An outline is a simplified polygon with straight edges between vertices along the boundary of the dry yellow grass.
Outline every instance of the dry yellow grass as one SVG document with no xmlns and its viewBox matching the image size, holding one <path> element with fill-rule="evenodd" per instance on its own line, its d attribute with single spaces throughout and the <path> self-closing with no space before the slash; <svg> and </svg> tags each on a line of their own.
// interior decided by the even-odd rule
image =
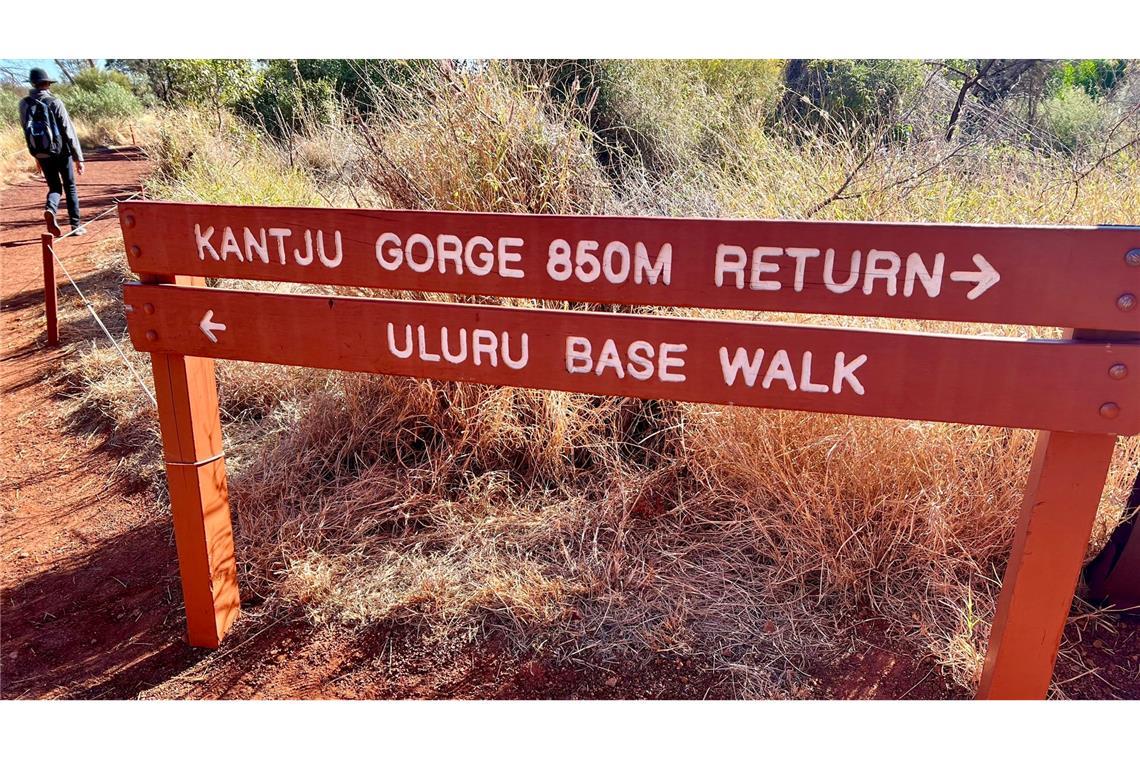
<svg viewBox="0 0 1140 760">
<path fill-rule="evenodd" d="M 75 120 L 75 128 L 81 144 L 85 149 L 113 146 L 144 145 L 153 142 L 159 123 L 158 115 L 148 113 L 128 119 L 103 119 L 93 122 Z M 22 131 L 17 123 L 0 128 L 0 185 L 15 184 L 38 172 L 35 160 L 28 152 Z"/>
<path fill-rule="evenodd" d="M 29 176 L 37 170 L 35 161 L 28 152 L 22 130 L 16 125 L 9 125 L 0 129 L 0 184 L 5 186 L 18 183 Z"/>
<path fill-rule="evenodd" d="M 300 607 L 315 620 L 347 623 L 408 622 L 435 636 L 469 635 L 494 627 L 522 648 L 549 649 L 565 657 L 616 658 L 643 651 L 705 651 L 738 680 L 742 695 L 787 695 L 803 685 L 794 669 L 808 656 L 832 651 L 852 618 L 882 618 L 894 633 L 933 653 L 954 678 L 969 687 L 977 677 L 1034 440 L 1029 431 L 607 398 L 220 362 L 219 375 L 243 586 L 271 604 Z M 378 115 L 357 134 L 345 127 L 297 135 L 286 149 L 234 125 L 218 135 L 192 114 L 168 117 L 156 155 L 162 170 L 150 190 L 161 197 L 254 203 L 355 203 L 480 210 L 804 216 L 842 183 L 861 159 L 859 146 L 796 145 L 746 129 L 723 166 L 694 165 L 665 176 L 633 172 L 612 183 L 586 151 L 575 113 L 544 105 L 504 72 L 469 77 L 440 73 L 432 101 Z M 826 205 L 819 217 L 974 222 L 1123 223 L 1140 219 L 1140 170 L 1135 153 L 1124 153 L 1080 181 L 1079 203 L 1071 203 L 1073 166 L 1060 158 L 984 144 L 937 161 L 918 181 L 897 181 L 931 166 L 933 146 L 919 142 L 866 164 L 851 185 L 852 198 Z M 105 353 L 85 350 L 68 369 L 79 405 L 117 426 L 154 425 L 122 380 L 114 390 Z M 1126 487 L 1140 464 L 1140 437 L 1118 445 L 1091 549 L 1120 521 Z M 916 322 L 764 314 L 750 318 L 916 330 Z M 1000 325 L 924 324 L 921 329 L 953 333 L 1056 334 Z"/>
</svg>

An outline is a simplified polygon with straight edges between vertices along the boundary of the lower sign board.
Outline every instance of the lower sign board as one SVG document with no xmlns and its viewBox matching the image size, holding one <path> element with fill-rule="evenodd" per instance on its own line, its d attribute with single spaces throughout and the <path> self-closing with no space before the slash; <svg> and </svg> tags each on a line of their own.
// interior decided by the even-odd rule
<svg viewBox="0 0 1140 760">
<path fill-rule="evenodd" d="M 1115 366 L 1140 367 L 1140 344 L 979 338 L 598 313 L 238 291 L 164 285 L 132 285 L 124 288 L 131 338 L 137 350 L 575 392 L 936 421 L 948 421 L 1075 432 L 1131 435 L 1140 432 L 1140 373 L 1113 373 Z"/>
</svg>

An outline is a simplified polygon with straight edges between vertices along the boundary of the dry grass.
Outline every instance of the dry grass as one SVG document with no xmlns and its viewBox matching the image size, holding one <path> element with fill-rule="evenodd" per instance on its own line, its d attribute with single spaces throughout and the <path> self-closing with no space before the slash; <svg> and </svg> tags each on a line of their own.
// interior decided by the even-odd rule
<svg viewBox="0 0 1140 760">
<path fill-rule="evenodd" d="M 18 125 L 8 125 L 0 128 L 0 185 L 6 186 L 16 184 L 37 171 L 35 160 L 29 155 L 22 130 Z"/>
<path fill-rule="evenodd" d="M 94 122 L 75 120 L 76 132 L 83 147 L 87 149 L 111 146 L 144 145 L 154 142 L 159 123 L 158 116 L 149 113 L 127 119 L 101 119 Z M 34 160 L 28 153 L 22 131 L 17 123 L 0 127 L 0 185 L 14 185 L 39 171 Z"/>
<path fill-rule="evenodd" d="M 75 119 L 76 132 L 83 147 L 88 148 L 123 146 L 142 146 L 151 144 L 155 140 L 160 123 L 159 115 L 146 112 L 142 114 L 129 117 L 103 118 L 92 121 Z"/>
<path fill-rule="evenodd" d="M 805 684 L 795 670 L 811 656 L 831 652 L 852 619 L 882 618 L 897 636 L 930 651 L 963 686 L 976 682 L 1034 439 L 1028 431 L 620 399 L 219 362 L 219 375 L 243 586 L 274 605 L 299 606 L 317 622 L 413 624 L 430 636 L 473 636 L 493 627 L 521 647 L 602 660 L 651 652 L 705 651 L 751 695 L 793 694 Z M 149 188 L 159 197 L 249 203 L 346 204 L 530 212 L 595 213 L 604 211 L 803 217 L 860 165 L 860 146 L 797 145 L 747 129 L 722 165 L 693 165 L 666 175 L 631 171 L 612 183 L 588 151 L 580 114 L 552 106 L 499 70 L 474 77 L 435 71 L 430 100 L 408 102 L 353 129 L 346 123 L 297 135 L 281 146 L 232 123 L 220 134 L 194 114 L 169 115 L 154 153 L 160 170 Z M 1135 153 L 1124 153 L 1081 181 L 1079 203 L 1071 203 L 1073 167 L 1063 159 L 988 144 L 958 152 L 919 142 L 879 156 L 858 171 L 848 197 L 825 206 L 819 217 L 989 222 L 1122 223 L 1140 219 L 1140 170 Z M 154 425 L 131 394 L 105 386 L 114 369 L 99 351 L 86 351 L 68 369 L 80 406 L 114 426 Z M 1126 488 L 1140 464 L 1140 437 L 1118 445 L 1091 549 L 1096 550 L 1120 519 Z M 916 329 L 916 322 L 754 314 L 772 320 Z M 1056 335 L 1025 328 L 937 323 L 922 328 L 955 334 Z M 691 137 L 677 122 L 700 114 L 673 114 L 670 130 Z"/>
<path fill-rule="evenodd" d="M 488 211 L 511 213 L 566 213 L 597 214 L 618 208 L 610 184 L 585 143 L 585 128 L 574 119 L 574 109 L 568 106 L 551 113 L 551 104 L 495 68 L 489 75 L 462 75 L 445 68 L 422 73 L 416 86 L 433 94 L 430 99 L 418 98 L 404 86 L 405 97 L 370 117 L 361 132 L 369 157 L 363 173 L 383 205 L 393 208 Z"/>
</svg>

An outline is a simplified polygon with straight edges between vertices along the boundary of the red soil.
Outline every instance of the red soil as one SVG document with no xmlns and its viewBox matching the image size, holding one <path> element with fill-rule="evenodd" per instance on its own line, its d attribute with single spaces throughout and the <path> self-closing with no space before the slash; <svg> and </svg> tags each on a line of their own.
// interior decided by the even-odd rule
<svg viewBox="0 0 1140 760">
<path fill-rule="evenodd" d="M 548 658 L 518 655 L 493 638 L 468 645 L 428 646 L 414 630 L 314 628 L 298 620 L 275 620 L 249 606 L 219 651 L 194 650 L 184 643 L 180 591 L 168 508 L 132 491 L 119 459 L 102 436 L 82 436 L 66 431 L 51 375 L 70 349 L 68 324 L 61 325 L 61 348 L 45 348 L 40 252 L 42 181 L 31 180 L 3 191 L 1 245 L 3 433 L 0 457 L 0 687 L 3 698 L 723 698 L 737 695 L 732 679 L 710 671 L 704 658 L 655 655 L 613 667 L 589 662 L 566 664 Z M 853 628 L 848 649 L 829 661 L 801 664 L 794 695 L 841 698 L 960 698 L 970 696 L 948 682 L 933 660 L 869 624 Z M 1059 663 L 1057 680 L 1077 678 L 1063 687 L 1069 696 L 1140 698 L 1140 624 L 1120 620 L 1113 631 L 1087 621 L 1070 627 L 1070 635 L 1082 637 L 1075 661 Z M 136 150 L 94 152 L 80 184 L 85 217 L 91 218 L 137 190 L 148 163 Z M 92 251 L 120 235 L 114 213 L 90 225 L 90 236 L 61 240 L 56 250 L 77 280 L 97 273 Z M 75 298 L 68 285 L 61 290 L 61 303 Z"/>
</svg>

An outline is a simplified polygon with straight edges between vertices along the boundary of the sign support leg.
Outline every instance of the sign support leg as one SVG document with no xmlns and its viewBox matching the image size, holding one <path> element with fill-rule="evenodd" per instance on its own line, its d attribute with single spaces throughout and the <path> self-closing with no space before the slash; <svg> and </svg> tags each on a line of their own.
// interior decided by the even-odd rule
<svg viewBox="0 0 1140 760">
<path fill-rule="evenodd" d="M 217 647 L 240 611 L 232 529 L 213 359 L 152 352 L 152 364 L 164 450 L 183 594 L 187 617 L 189 643 L 194 646 Z M 177 277 L 178 284 L 205 285 L 201 278 Z"/>
<path fill-rule="evenodd" d="M 42 258 L 43 266 L 47 345 L 56 347 L 59 343 L 57 303 L 56 274 L 53 253 L 54 236 L 45 232 L 41 237 Z"/>
<path fill-rule="evenodd" d="M 977 698 L 985 699 L 1042 699 L 1046 697 L 1061 637 L 1069 612 L 1114 449 L 1115 436 L 1040 431 L 1010 559 L 1005 574 Z"/>
</svg>

